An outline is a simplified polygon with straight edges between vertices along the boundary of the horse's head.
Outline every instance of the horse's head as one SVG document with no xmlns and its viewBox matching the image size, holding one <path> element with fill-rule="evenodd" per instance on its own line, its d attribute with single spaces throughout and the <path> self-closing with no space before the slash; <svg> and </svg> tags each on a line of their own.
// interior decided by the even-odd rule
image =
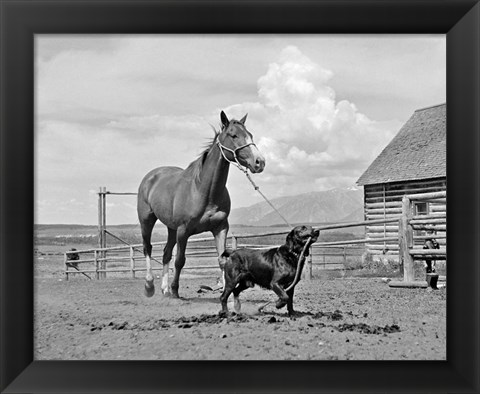
<svg viewBox="0 0 480 394">
<path fill-rule="evenodd" d="M 265 166 L 265 159 L 253 142 L 253 135 L 245 128 L 246 115 L 240 120 L 229 120 L 222 110 L 221 115 L 222 128 L 217 141 L 223 156 L 227 161 L 239 164 L 250 169 L 251 173 L 261 173 Z"/>
</svg>

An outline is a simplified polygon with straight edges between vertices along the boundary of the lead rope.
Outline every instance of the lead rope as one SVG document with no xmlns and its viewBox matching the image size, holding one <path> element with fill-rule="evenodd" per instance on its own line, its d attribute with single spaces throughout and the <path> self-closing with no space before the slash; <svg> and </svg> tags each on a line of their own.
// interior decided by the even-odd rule
<svg viewBox="0 0 480 394">
<path fill-rule="evenodd" d="M 238 162 L 235 152 L 233 151 L 236 162 L 233 162 L 227 159 L 223 152 L 221 146 L 220 149 L 224 158 L 231 163 L 236 165 L 236 167 L 244 173 L 254 188 L 274 210 L 284 221 L 290 228 L 293 227 L 288 221 L 268 199 L 260 190 L 253 180 L 248 172 L 248 170 L 243 168 Z M 291 289 L 296 286 L 299 281 L 301 272 L 302 272 L 305 259 L 304 258 L 305 251 L 307 250 L 310 245 L 311 238 L 310 236 L 299 257 L 297 264 L 295 276 L 294 281 L 288 287 L 285 291 L 289 291 Z M 261 312 L 265 307 L 269 305 L 273 301 L 270 301 L 263 305 L 258 308 L 258 312 Z"/>
<path fill-rule="evenodd" d="M 259 187 L 258 187 L 250 176 L 250 175 L 246 169 L 240 168 L 252 185 L 253 187 L 263 198 L 274 210 L 274 211 L 278 213 L 278 217 L 279 215 L 287 225 L 289 227 L 293 227 L 288 221 L 280 212 L 270 201 L 261 191 Z"/>
<path fill-rule="evenodd" d="M 250 175 L 247 170 L 240 166 L 237 166 L 246 176 L 254 188 L 264 199 L 274 210 L 283 220 L 290 228 L 293 227 L 288 221 L 278 210 L 268 199 L 260 190 L 258 186 L 255 183 L 250 176 Z"/>
<path fill-rule="evenodd" d="M 235 164 L 239 170 L 243 172 L 254 188 L 277 213 L 291 229 L 293 227 L 288 221 L 276 208 L 260 190 L 251 177 L 247 170 L 242 167 L 237 160 L 237 163 L 231 162 L 231 163 Z M 302 251 L 297 263 L 296 271 L 294 281 L 290 285 L 285 291 L 289 291 L 291 289 L 296 286 L 299 281 L 301 273 L 303 269 L 303 265 L 305 260 L 304 257 L 305 252 L 310 245 L 311 238 L 310 236 Z M 258 312 L 261 312 L 265 307 L 269 305 L 273 301 L 270 301 L 263 305 L 258 308 Z M 225 155 L 223 155 L 223 151 L 221 149 L 223 157 L 226 159 Z M 235 160 L 236 156 L 235 154 Z"/>
<path fill-rule="evenodd" d="M 309 248 L 311 239 L 311 237 L 309 237 L 306 244 L 305 245 L 298 260 L 297 265 L 296 272 L 294 280 L 287 289 L 285 289 L 286 292 L 296 286 L 300 279 L 300 274 L 303 269 L 303 266 L 305 261 L 304 257 L 305 251 Z"/>
<path fill-rule="evenodd" d="M 250 145 L 256 145 L 252 142 L 244 145 L 233 150 L 221 144 L 220 141 L 217 141 L 217 144 L 224 159 L 231 164 L 234 164 L 238 169 L 244 173 L 254 188 L 264 199 L 271 207 L 283 220 L 289 227 L 293 227 L 288 221 L 268 199 L 260 190 L 259 188 L 252 179 L 249 174 L 247 169 L 244 168 L 239 162 L 237 158 L 236 151 Z M 224 153 L 224 149 L 232 152 L 234 157 L 235 161 L 229 160 Z"/>
</svg>

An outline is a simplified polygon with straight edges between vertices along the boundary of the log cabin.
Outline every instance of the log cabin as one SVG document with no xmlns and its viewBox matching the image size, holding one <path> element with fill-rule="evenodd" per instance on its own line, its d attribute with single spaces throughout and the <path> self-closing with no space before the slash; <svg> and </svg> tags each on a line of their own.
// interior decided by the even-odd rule
<svg viewBox="0 0 480 394">
<path fill-rule="evenodd" d="M 365 220 L 385 219 L 397 217 L 402 213 L 402 197 L 407 194 L 411 195 L 430 192 L 446 191 L 446 103 L 416 110 L 394 138 L 371 164 L 358 180 L 357 185 L 364 187 L 364 216 Z M 385 259 L 398 260 L 399 246 L 397 240 L 380 243 L 366 243 L 366 254 L 371 256 L 375 260 Z M 394 237 L 398 235 L 398 223 L 390 223 L 389 224 L 366 226 L 366 239 Z M 440 201 L 416 202 L 413 207 L 413 215 L 441 213 L 446 214 L 446 200 Z M 437 232 L 437 235 L 446 235 L 446 228 Z M 441 246 L 446 245 L 446 238 L 438 240 Z"/>
</svg>

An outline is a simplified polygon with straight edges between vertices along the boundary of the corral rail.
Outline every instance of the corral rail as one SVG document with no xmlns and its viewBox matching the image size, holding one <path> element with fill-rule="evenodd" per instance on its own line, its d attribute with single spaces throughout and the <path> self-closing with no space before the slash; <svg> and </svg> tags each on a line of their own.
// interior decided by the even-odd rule
<svg viewBox="0 0 480 394">
<path fill-rule="evenodd" d="M 93 274 L 96 279 L 105 278 L 107 273 L 128 273 L 134 278 L 136 273 L 146 271 L 145 266 L 138 266 L 138 261 L 144 261 L 142 244 L 127 245 L 70 251 L 64 252 L 65 279 L 69 280 L 69 275 L 76 274 Z M 312 276 L 312 269 L 313 265 L 323 266 L 324 270 L 328 266 L 343 266 L 349 254 L 361 255 L 360 249 L 355 246 L 370 242 L 382 243 L 386 241 L 397 241 L 398 237 L 389 237 L 387 238 L 365 238 L 340 241 L 318 242 L 314 244 L 305 268 L 305 278 L 309 280 Z M 207 237 L 205 238 L 194 238 L 190 240 L 186 255 L 190 257 L 197 257 L 198 263 L 185 266 L 183 270 L 219 270 L 213 238 Z M 233 249 L 245 247 L 260 249 L 270 248 L 279 245 L 260 241 L 264 238 L 286 235 L 290 230 L 282 230 L 256 234 L 242 234 L 228 235 L 227 246 Z M 339 223 L 316 227 L 321 231 L 334 230 L 378 224 L 398 222 L 399 218 L 392 218 L 381 220 L 372 220 L 359 222 Z M 157 242 L 152 244 L 155 250 L 161 251 L 166 242 Z M 161 263 L 162 253 L 152 255 L 152 259 Z M 338 257 L 336 262 L 325 262 L 327 257 Z M 163 269 L 160 263 L 154 270 L 158 271 Z M 77 260 L 71 260 L 71 255 L 79 256 Z M 78 267 L 89 265 L 91 267 L 85 269 Z M 205 258 L 213 258 L 204 263 Z M 107 231 L 112 236 L 117 237 Z"/>
<path fill-rule="evenodd" d="M 413 204 L 418 201 L 427 202 L 431 202 L 446 201 L 446 191 L 408 195 L 404 195 L 402 199 L 402 215 L 399 224 L 399 260 L 404 269 L 403 283 L 394 282 L 390 284 L 393 287 L 397 286 L 414 287 L 418 286 L 425 287 L 423 282 L 415 281 L 415 273 L 414 264 L 415 260 L 424 260 L 427 258 L 437 260 L 446 260 L 447 252 L 446 245 L 437 249 L 425 249 L 422 243 L 417 241 L 423 241 L 431 239 L 446 240 L 446 212 L 423 215 L 414 215 Z"/>
<path fill-rule="evenodd" d="M 381 244 L 375 249 L 382 248 L 386 255 L 398 250 L 398 258 L 403 274 L 403 284 L 414 283 L 414 261 L 429 259 L 446 260 L 446 247 L 438 249 L 424 249 L 419 245 L 433 237 L 446 246 L 446 211 L 436 212 L 426 215 L 413 215 L 413 204 L 418 201 L 446 204 L 446 192 L 437 192 L 407 195 L 403 196 L 401 208 L 395 209 L 402 215 L 396 216 L 370 219 L 362 222 L 338 223 L 317 227 L 320 231 L 343 229 L 353 227 L 383 225 L 398 223 L 398 232 L 393 236 L 384 232 L 381 236 L 371 234 L 368 238 L 314 243 L 303 274 L 307 279 L 312 277 L 312 265 L 335 267 L 341 265 L 346 266 L 348 256 L 358 256 L 363 254 L 357 245 L 368 244 Z M 138 267 L 137 262 L 144 259 L 141 244 L 130 245 L 106 229 L 106 195 L 136 195 L 136 193 L 117 193 L 106 191 L 106 187 L 101 187 L 99 193 L 99 221 L 98 248 L 70 251 L 64 252 L 65 277 L 68 280 L 70 274 L 80 274 L 91 277 L 87 274 L 94 274 L 97 279 L 105 278 L 108 272 L 130 273 L 133 278 L 138 271 L 145 271 L 146 267 Z M 183 268 L 186 270 L 219 270 L 215 259 L 205 259 L 216 257 L 213 238 L 194 238 L 189 241 L 186 256 L 197 258 L 195 264 L 190 264 Z M 258 234 L 231 234 L 227 240 L 230 248 L 234 249 L 242 247 L 261 249 L 277 246 L 267 238 L 288 234 L 288 229 Z M 106 247 L 106 238 L 107 234 L 126 245 L 120 246 Z M 161 250 L 166 242 L 155 242 L 155 250 Z M 161 264 L 162 253 L 151 257 Z M 80 269 L 79 265 L 84 266 L 90 263 L 90 269 Z M 387 242 L 394 242 L 399 244 L 387 247 Z M 153 270 L 163 269 L 160 265 Z M 324 261 L 316 261 L 321 257 Z M 341 263 L 337 262 L 340 256 Z M 325 257 L 329 257 L 328 263 Z"/>
</svg>

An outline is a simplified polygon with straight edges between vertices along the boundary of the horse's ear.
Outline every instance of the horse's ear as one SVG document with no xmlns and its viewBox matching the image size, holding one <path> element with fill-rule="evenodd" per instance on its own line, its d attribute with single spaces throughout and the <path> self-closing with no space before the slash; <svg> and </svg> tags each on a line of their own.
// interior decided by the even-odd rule
<svg viewBox="0 0 480 394">
<path fill-rule="evenodd" d="M 226 128 L 228 127 L 229 123 L 229 122 L 228 118 L 224 112 L 225 111 L 221 111 L 221 112 L 220 116 L 222 125 Z"/>
<path fill-rule="evenodd" d="M 245 115 L 239 122 L 244 125 L 248 115 L 248 113 L 246 114 Z"/>
</svg>

